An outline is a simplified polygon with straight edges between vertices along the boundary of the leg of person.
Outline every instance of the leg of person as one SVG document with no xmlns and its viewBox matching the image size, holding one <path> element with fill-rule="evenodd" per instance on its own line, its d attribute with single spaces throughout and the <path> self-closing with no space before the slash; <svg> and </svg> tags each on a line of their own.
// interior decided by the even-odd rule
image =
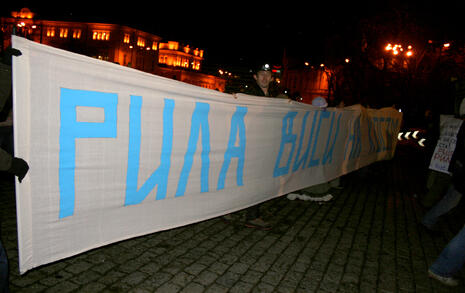
<svg viewBox="0 0 465 293">
<path fill-rule="evenodd" d="M 1 240 L 0 241 L 0 293 L 8 293 L 9 291 L 9 282 L 8 278 L 9 274 L 8 261 L 5 250 L 4 249 Z"/>
<path fill-rule="evenodd" d="M 246 214 L 246 221 L 254 220 L 255 219 L 260 217 L 260 214 L 259 205 L 255 205 L 247 209 Z"/>
<path fill-rule="evenodd" d="M 428 272 L 429 276 L 441 282 L 446 285 L 453 286 L 458 285 L 458 281 L 452 277 L 464 266 L 465 260 L 465 225 L 459 232 L 447 245 L 443 250 L 439 256 L 435 261 L 430 267 Z"/>
<path fill-rule="evenodd" d="M 246 216 L 246 226 L 252 228 L 264 229 L 265 230 L 271 229 L 271 225 L 260 217 L 260 205 L 256 205 L 247 209 Z"/>
<path fill-rule="evenodd" d="M 430 172 L 427 182 L 427 192 L 425 196 L 421 199 L 421 203 L 424 208 L 432 208 L 435 204 L 441 200 L 441 196 L 446 192 L 451 183 L 452 177 L 448 174 L 432 170 Z"/>
<path fill-rule="evenodd" d="M 455 207 L 460 201 L 463 195 L 455 189 L 453 185 L 451 185 L 442 199 L 432 208 L 426 213 L 421 221 L 423 225 L 429 229 L 433 229 L 439 218 L 441 216 L 445 214 Z"/>
</svg>

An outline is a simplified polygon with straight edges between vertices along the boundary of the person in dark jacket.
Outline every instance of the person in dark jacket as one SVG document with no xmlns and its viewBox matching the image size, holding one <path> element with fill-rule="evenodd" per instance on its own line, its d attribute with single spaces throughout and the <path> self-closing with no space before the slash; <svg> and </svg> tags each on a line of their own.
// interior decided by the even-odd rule
<svg viewBox="0 0 465 293">
<path fill-rule="evenodd" d="M 21 53 L 17 50 L 9 48 L 3 52 L 0 64 L 0 112 L 2 112 L 4 107 L 12 97 L 11 96 L 12 85 L 11 68 L 11 59 L 12 55 L 19 56 Z M 0 149 L 0 172 L 6 172 L 14 175 L 18 177 L 19 182 L 22 181 L 28 171 L 29 167 L 26 161 L 21 158 L 14 157 L 13 155 L 1 148 Z M 0 293 L 4 293 L 9 292 L 8 270 L 8 259 L 4 248 L 0 239 Z"/>
<path fill-rule="evenodd" d="M 277 86 L 273 82 L 273 76 L 270 64 L 265 63 L 259 66 L 256 70 L 253 75 L 255 82 L 250 85 L 244 93 L 250 95 L 266 97 L 275 98 L 287 98 L 287 95 L 281 94 Z M 260 214 L 260 205 L 256 205 L 249 208 L 246 213 L 246 227 L 261 229 L 266 230 L 271 229 L 271 224 L 264 220 L 262 218 Z"/>
<path fill-rule="evenodd" d="M 288 98 L 287 95 L 283 94 L 277 85 L 273 82 L 274 80 L 273 74 L 271 68 L 270 64 L 261 64 L 255 71 L 253 75 L 254 82 L 248 86 L 244 93 L 250 95 L 267 97 L 280 98 Z"/>
</svg>

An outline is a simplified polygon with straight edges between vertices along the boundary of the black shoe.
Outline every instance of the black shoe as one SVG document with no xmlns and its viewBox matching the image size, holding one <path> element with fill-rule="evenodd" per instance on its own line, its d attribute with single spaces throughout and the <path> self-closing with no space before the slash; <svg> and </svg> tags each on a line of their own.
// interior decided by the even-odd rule
<svg viewBox="0 0 465 293">
<path fill-rule="evenodd" d="M 245 225 L 246 227 L 259 229 L 264 230 L 269 230 L 272 228 L 271 224 L 267 222 L 260 218 L 255 218 L 257 219 L 249 220 L 245 223 Z"/>
</svg>

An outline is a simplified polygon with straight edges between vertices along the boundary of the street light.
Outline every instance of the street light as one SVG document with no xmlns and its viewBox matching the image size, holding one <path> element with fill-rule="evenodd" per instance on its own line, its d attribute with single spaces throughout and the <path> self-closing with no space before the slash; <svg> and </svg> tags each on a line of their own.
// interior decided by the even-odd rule
<svg viewBox="0 0 465 293">
<path fill-rule="evenodd" d="M 404 51 L 404 49 L 402 45 L 401 44 L 397 44 L 391 45 L 393 44 L 389 43 L 385 46 L 385 51 L 391 51 L 393 55 L 397 56 L 399 53 Z M 408 57 L 413 56 L 413 49 L 412 45 L 408 45 L 407 47 L 408 51 L 404 54 Z"/>
</svg>

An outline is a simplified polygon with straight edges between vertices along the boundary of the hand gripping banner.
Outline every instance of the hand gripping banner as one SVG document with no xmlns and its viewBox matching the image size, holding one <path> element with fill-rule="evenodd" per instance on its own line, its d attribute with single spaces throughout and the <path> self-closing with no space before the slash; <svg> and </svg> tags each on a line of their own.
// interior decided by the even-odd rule
<svg viewBox="0 0 465 293">
<path fill-rule="evenodd" d="M 24 180 L 16 185 L 20 272 L 114 242 L 221 216 L 309 186 L 326 182 L 379 160 L 393 158 L 402 115 L 393 108 L 374 110 L 356 106 L 339 109 L 333 108 L 321 109 L 305 104 L 285 100 L 242 95 L 235 96 L 202 88 L 39 44 L 13 36 L 13 46 L 23 54 L 13 59 L 15 153 L 29 162 L 30 170 Z"/>
</svg>

